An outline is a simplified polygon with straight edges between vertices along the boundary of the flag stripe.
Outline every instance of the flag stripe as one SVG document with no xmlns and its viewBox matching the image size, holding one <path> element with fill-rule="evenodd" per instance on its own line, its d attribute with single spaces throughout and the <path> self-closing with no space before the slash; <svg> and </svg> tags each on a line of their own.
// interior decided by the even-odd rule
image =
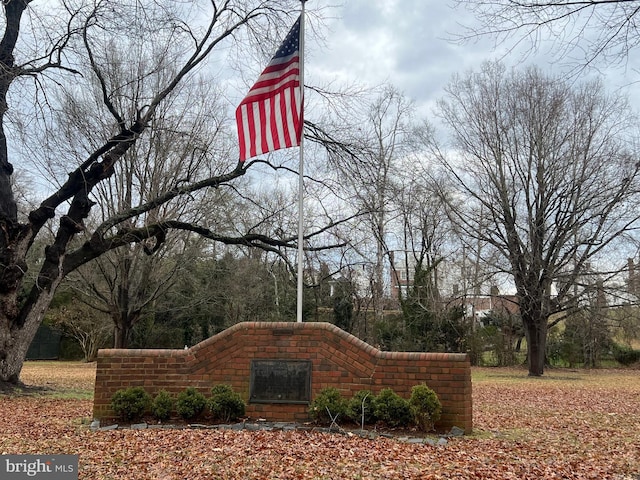
<svg viewBox="0 0 640 480">
<path fill-rule="evenodd" d="M 299 41 L 300 18 L 299 18 L 268 65 L 237 108 L 236 113 L 240 154 L 240 161 L 262 154 L 280 149 L 299 145 L 302 131 Z"/>
</svg>

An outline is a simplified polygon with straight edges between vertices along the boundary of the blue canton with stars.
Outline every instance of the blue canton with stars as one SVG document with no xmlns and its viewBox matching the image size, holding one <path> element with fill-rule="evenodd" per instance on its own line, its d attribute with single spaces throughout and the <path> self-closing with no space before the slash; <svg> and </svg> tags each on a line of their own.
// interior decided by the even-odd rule
<svg viewBox="0 0 640 480">
<path fill-rule="evenodd" d="M 299 49 L 300 23 L 300 16 L 298 18 L 285 38 L 273 57 L 273 59 L 290 56 Z"/>
</svg>

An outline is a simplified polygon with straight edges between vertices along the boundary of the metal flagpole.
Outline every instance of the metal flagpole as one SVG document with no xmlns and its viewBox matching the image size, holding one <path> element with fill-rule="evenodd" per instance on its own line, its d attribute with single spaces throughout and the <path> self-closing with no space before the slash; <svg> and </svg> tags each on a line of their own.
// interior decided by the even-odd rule
<svg viewBox="0 0 640 480">
<path fill-rule="evenodd" d="M 304 253 L 303 249 L 304 237 L 304 224 L 303 220 L 304 206 L 304 105 L 304 54 L 305 4 L 306 0 L 301 0 L 302 6 L 300 24 L 299 54 L 300 84 L 300 101 L 301 109 L 300 128 L 301 130 L 299 148 L 299 180 L 298 203 L 298 245 L 297 292 L 297 322 L 302 322 L 303 298 L 303 276 L 304 270 L 303 265 Z"/>
</svg>

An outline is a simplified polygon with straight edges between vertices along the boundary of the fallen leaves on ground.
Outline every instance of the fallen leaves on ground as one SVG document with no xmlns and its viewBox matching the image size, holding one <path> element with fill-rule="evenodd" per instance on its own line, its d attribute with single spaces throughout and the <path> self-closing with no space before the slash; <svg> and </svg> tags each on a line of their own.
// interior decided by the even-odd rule
<svg viewBox="0 0 640 480">
<path fill-rule="evenodd" d="M 514 369 L 474 370 L 474 435 L 451 440 L 445 445 L 408 444 L 382 437 L 372 440 L 351 436 L 303 431 L 258 432 L 221 430 L 121 430 L 93 432 L 88 428 L 93 402 L 85 399 L 68 399 L 61 395 L 0 396 L 0 451 L 4 454 L 79 454 L 80 479 L 167 479 L 450 479 L 640 479 L 640 372 L 615 370 L 588 372 L 553 371 L 538 379 L 526 377 L 526 372 Z M 76 364 L 26 364 L 22 381 L 57 386 L 57 391 L 92 388 L 92 366 Z"/>
</svg>

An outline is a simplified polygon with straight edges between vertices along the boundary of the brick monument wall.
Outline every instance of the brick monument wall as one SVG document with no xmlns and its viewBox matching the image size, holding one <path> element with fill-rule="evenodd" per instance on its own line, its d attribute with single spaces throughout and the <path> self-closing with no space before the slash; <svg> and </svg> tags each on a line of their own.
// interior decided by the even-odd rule
<svg viewBox="0 0 640 480">
<path fill-rule="evenodd" d="M 101 349 L 98 354 L 94 401 L 94 419 L 105 419 L 115 417 L 109 406 L 112 395 L 119 389 L 141 385 L 152 395 L 162 388 L 176 395 L 188 386 L 196 387 L 208 398 L 212 386 L 221 383 L 230 384 L 247 402 L 246 415 L 252 418 L 263 418 L 270 421 L 309 421 L 308 405 L 297 403 L 249 403 L 251 367 L 252 360 L 308 360 L 311 366 L 311 401 L 323 387 L 337 387 L 347 398 L 362 389 L 372 390 L 374 395 L 387 386 L 408 400 L 413 385 L 425 383 L 437 393 L 443 406 L 442 416 L 435 428 L 445 430 L 456 425 L 471 434 L 472 428 L 472 392 L 470 362 L 467 354 L 390 352 L 381 351 L 329 323 L 317 323 L 252 322 L 238 324 L 188 349 L 182 350 L 156 349 Z"/>
</svg>

